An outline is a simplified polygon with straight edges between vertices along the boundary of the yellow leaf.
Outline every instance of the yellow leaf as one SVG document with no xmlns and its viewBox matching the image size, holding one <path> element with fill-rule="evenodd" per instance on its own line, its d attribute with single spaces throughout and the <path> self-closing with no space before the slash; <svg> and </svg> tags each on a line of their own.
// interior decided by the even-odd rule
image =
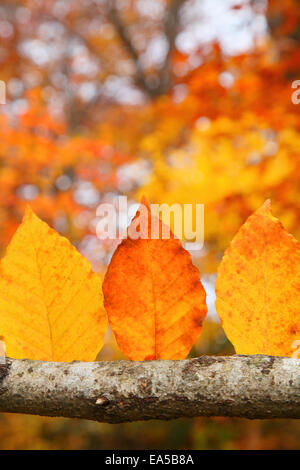
<svg viewBox="0 0 300 470">
<path fill-rule="evenodd" d="M 18 358 L 27 358 L 39 360 L 67 361 L 76 360 L 94 360 L 102 345 L 107 326 L 107 320 L 102 300 L 101 281 L 97 274 L 92 272 L 90 264 L 70 243 L 67 239 L 61 236 L 35 215 L 30 208 L 27 208 L 24 218 L 9 245 L 6 254 L 1 263 L 0 296 L 0 335 L 5 340 L 7 356 Z"/>
<path fill-rule="evenodd" d="M 225 332 L 239 354 L 263 354 L 283 356 L 291 356 L 296 353 L 297 341 L 300 337 L 300 245 L 297 240 L 284 229 L 280 221 L 271 215 L 270 201 L 266 201 L 264 205 L 259 209 L 247 220 L 229 246 L 219 267 L 216 285 L 216 307 L 223 324 Z"/>
</svg>

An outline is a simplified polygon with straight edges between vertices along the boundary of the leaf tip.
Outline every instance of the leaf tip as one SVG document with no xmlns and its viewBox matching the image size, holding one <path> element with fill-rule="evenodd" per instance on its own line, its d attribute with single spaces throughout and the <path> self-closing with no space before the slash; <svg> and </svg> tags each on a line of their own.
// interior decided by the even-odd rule
<svg viewBox="0 0 300 470">
<path fill-rule="evenodd" d="M 149 203 L 146 197 L 144 196 L 146 195 L 142 195 L 141 199 L 140 203 L 141 201 L 141 204 L 147 207 L 147 209 L 150 209 Z"/>
<path fill-rule="evenodd" d="M 269 198 L 263 203 L 262 207 L 266 208 L 271 209 L 271 199 Z"/>
<path fill-rule="evenodd" d="M 26 220 L 32 218 L 35 214 L 33 210 L 29 204 L 26 204 L 24 215 L 23 219 Z"/>
<path fill-rule="evenodd" d="M 265 215 L 272 215 L 271 203 L 271 199 L 267 199 L 257 211 L 257 213 L 259 213 Z"/>
</svg>

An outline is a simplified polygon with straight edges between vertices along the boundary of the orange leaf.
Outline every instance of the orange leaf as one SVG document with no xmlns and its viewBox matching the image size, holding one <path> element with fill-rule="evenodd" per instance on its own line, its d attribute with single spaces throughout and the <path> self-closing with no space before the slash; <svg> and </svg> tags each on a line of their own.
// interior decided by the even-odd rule
<svg viewBox="0 0 300 470">
<path fill-rule="evenodd" d="M 107 317 L 102 303 L 101 284 L 99 276 L 92 272 L 90 264 L 70 243 L 67 239 L 61 236 L 42 221 L 28 207 L 22 223 L 16 232 L 1 263 L 0 296 L 0 335 L 4 338 L 7 356 L 18 358 L 26 358 L 42 360 L 67 361 L 75 360 L 94 360 L 102 345 L 107 326 Z"/>
<path fill-rule="evenodd" d="M 120 348 L 132 360 L 159 359 L 180 359 L 186 357 L 192 346 L 199 336 L 207 310 L 205 299 L 206 295 L 200 280 L 200 275 L 198 270 L 192 263 L 190 254 L 181 246 L 181 242 L 170 233 L 170 239 L 162 239 L 163 230 L 166 226 L 157 217 L 153 215 L 147 202 L 143 199 L 142 204 L 128 229 L 128 238 L 123 240 L 115 252 L 107 271 L 103 285 L 104 301 L 110 324 L 116 336 L 117 342 Z M 149 239 L 152 227 L 159 229 L 159 239 Z M 135 226 L 140 229 L 141 238 L 133 239 L 132 231 Z"/>
<path fill-rule="evenodd" d="M 218 278 L 216 284 L 216 306 L 226 334 L 239 354 L 265 354 L 283 356 L 291 356 L 295 351 L 300 335 L 300 244 L 283 227 L 280 221 L 271 215 L 270 201 L 266 201 L 263 206 L 259 209 L 247 220 L 229 246 L 219 267 Z"/>
</svg>

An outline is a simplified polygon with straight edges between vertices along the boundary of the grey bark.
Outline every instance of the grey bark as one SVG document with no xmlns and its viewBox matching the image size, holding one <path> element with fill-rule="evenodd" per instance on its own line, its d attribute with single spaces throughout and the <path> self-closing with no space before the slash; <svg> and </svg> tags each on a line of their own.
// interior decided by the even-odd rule
<svg viewBox="0 0 300 470">
<path fill-rule="evenodd" d="M 81 362 L 63 363 L 8 359 L 5 364 L 0 365 L 0 412 L 9 412 L 88 419 L 102 422 L 115 423 L 140 420 L 204 416 L 224 416 L 253 418 L 300 418 L 300 359 L 268 356 L 235 356 L 226 357 L 203 356 L 198 358 L 179 361 L 147 361 L 143 362 L 119 361 L 85 363 Z"/>
</svg>

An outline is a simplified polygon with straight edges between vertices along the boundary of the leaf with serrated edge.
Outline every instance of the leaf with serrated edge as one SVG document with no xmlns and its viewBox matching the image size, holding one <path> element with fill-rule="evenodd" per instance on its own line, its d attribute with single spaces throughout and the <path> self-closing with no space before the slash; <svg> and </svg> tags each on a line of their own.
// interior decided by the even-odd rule
<svg viewBox="0 0 300 470">
<path fill-rule="evenodd" d="M 300 243 L 284 229 L 280 221 L 271 214 L 270 200 L 269 200 L 247 220 L 229 246 L 219 267 L 216 285 L 216 307 L 223 324 L 224 331 L 234 346 L 237 353 L 242 354 L 262 354 L 282 356 L 292 356 L 295 351 L 295 341 L 300 339 Z"/>
<path fill-rule="evenodd" d="M 124 239 L 115 251 L 107 271 L 103 285 L 104 301 L 111 327 L 115 334 L 119 347 L 128 358 L 135 360 L 164 359 L 180 359 L 186 357 L 194 343 L 200 335 L 203 321 L 207 312 L 205 291 L 200 281 L 200 274 L 198 270 L 192 263 L 190 254 L 182 246 L 180 241 L 171 232 L 170 239 Z M 148 231 L 148 237 L 151 229 L 151 223 L 158 224 L 161 237 L 163 224 L 157 217 L 152 214 L 152 222 L 150 207 L 144 198 L 141 203 L 147 208 L 146 214 L 149 224 Z M 141 207 L 132 222 L 131 228 L 140 215 Z"/>
<path fill-rule="evenodd" d="M 107 326 L 107 316 L 103 306 L 100 277 L 93 273 L 89 262 L 64 238 L 37 217 L 28 206 L 22 222 L 8 246 L 6 254 L 1 263 L 0 296 L 0 334 L 5 340 L 7 357 L 60 361 L 83 360 L 83 361 L 94 360 L 102 345 Z"/>
</svg>

